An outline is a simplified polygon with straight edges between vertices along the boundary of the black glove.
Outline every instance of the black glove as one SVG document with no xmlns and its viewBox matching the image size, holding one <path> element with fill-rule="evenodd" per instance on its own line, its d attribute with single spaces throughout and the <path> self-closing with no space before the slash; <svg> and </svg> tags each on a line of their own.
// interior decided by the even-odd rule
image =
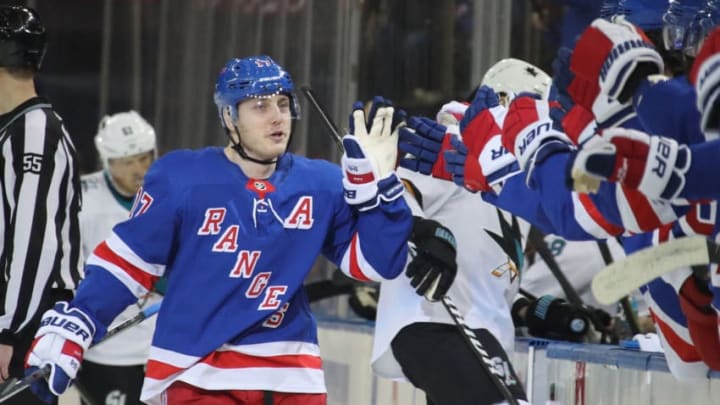
<svg viewBox="0 0 720 405">
<path fill-rule="evenodd" d="M 533 301 L 522 298 L 513 305 L 513 317 L 517 324 L 523 320 L 528 329 L 529 334 L 536 337 L 579 342 L 583 340 L 589 329 L 590 321 L 586 310 L 582 307 L 570 304 L 564 300 L 550 295 L 546 295 Z M 523 307 L 527 309 L 524 317 L 518 315 Z"/>
<path fill-rule="evenodd" d="M 410 239 L 411 249 L 414 253 L 414 257 L 407 267 L 406 275 L 411 278 L 411 284 L 419 295 L 424 295 L 429 301 L 437 301 L 446 294 L 455 278 L 457 272 L 455 239 L 451 231 L 436 221 L 418 217 L 414 217 L 414 225 Z"/>
</svg>

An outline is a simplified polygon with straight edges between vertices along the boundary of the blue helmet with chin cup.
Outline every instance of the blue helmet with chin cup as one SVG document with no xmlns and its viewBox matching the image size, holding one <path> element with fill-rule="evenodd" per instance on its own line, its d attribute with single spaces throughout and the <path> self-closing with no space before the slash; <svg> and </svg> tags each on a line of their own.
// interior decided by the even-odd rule
<svg viewBox="0 0 720 405">
<path fill-rule="evenodd" d="M 712 0 L 707 2 L 703 8 L 697 13 L 690 24 L 684 40 L 684 51 L 687 55 L 695 57 L 701 46 L 704 40 L 713 29 L 720 24 L 720 0 Z"/>
<path fill-rule="evenodd" d="M 616 10 L 616 15 L 622 15 L 628 21 L 646 31 L 657 30 L 661 30 L 663 26 L 663 13 L 668 9 L 668 0 L 619 0 Z"/>
<path fill-rule="evenodd" d="M 684 51 L 687 46 L 688 36 L 694 21 L 706 4 L 706 0 L 671 0 L 666 11 L 663 15 L 663 25 L 662 29 L 663 39 L 663 44 L 666 50 L 675 51 Z"/>
<path fill-rule="evenodd" d="M 236 58 L 227 62 L 220 72 L 215 85 L 214 100 L 218 108 L 222 125 L 226 126 L 222 117 L 224 109 L 229 108 L 230 115 L 233 121 L 237 121 L 237 105 L 243 101 L 253 98 L 261 98 L 279 94 L 286 94 L 290 100 L 290 109 L 292 118 L 299 118 L 299 105 L 294 90 L 294 85 L 290 76 L 284 69 L 267 55 L 242 58 Z"/>
</svg>

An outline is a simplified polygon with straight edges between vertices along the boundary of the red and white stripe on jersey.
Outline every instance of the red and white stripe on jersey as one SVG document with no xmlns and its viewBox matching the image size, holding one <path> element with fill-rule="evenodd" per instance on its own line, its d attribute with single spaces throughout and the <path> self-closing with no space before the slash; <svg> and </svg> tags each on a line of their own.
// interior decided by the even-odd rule
<svg viewBox="0 0 720 405">
<path fill-rule="evenodd" d="M 678 380 L 685 381 L 698 381 L 699 378 L 706 379 L 709 369 L 702 360 L 691 340 L 688 329 L 684 326 L 677 323 L 668 315 L 664 312 L 658 302 L 652 299 L 651 294 L 645 294 L 644 296 L 650 307 L 650 313 L 656 325 L 659 338 L 664 351 L 668 366 L 671 372 Z"/>
<path fill-rule="evenodd" d="M 375 270 L 365 258 L 362 251 L 362 247 L 358 233 L 355 233 L 348 248 L 345 252 L 342 259 L 340 268 L 343 273 L 355 279 L 363 281 L 382 281 L 386 279 Z"/>
<path fill-rule="evenodd" d="M 653 201 L 637 190 L 633 190 L 623 187 L 616 187 L 616 199 L 618 208 L 624 228 L 630 232 L 639 233 L 651 231 L 665 224 L 671 223 L 677 219 L 677 214 L 669 203 L 657 200 Z"/>
<path fill-rule="evenodd" d="M 206 390 L 245 389 L 286 392 L 325 393 L 326 389 L 318 344 L 302 342 L 272 342 L 247 345 L 224 345 L 214 352 L 202 358 L 182 354 L 153 346 L 150 350 L 141 400 L 151 404 L 159 404 L 160 395 L 175 381 L 181 381 Z"/>
<path fill-rule="evenodd" d="M 625 229 L 607 221 L 587 194 L 572 193 L 573 211 L 574 216 L 578 224 L 589 234 L 598 239 L 604 239 L 611 238 L 623 234 Z"/>
<path fill-rule="evenodd" d="M 102 267 L 108 271 L 127 287 L 134 295 L 139 297 L 149 293 L 152 289 L 156 281 L 164 274 L 165 265 L 153 264 L 144 261 L 113 232 L 108 238 L 97 246 L 87 260 L 87 265 L 96 265 Z"/>
</svg>

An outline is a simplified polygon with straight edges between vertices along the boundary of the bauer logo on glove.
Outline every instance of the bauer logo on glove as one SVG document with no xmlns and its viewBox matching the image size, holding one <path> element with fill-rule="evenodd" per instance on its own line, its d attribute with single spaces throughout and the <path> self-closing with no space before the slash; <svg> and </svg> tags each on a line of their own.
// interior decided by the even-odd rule
<svg viewBox="0 0 720 405">
<path fill-rule="evenodd" d="M 518 147 L 519 153 L 524 154 L 526 147 L 531 144 L 534 139 L 542 134 L 549 132 L 551 128 L 551 122 L 541 122 L 524 135 L 522 140 Z"/>
</svg>

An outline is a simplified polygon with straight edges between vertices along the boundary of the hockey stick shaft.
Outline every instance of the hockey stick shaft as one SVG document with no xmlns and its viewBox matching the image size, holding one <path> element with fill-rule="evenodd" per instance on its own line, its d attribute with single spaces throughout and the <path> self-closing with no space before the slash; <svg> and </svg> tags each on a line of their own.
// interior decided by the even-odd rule
<svg viewBox="0 0 720 405">
<path fill-rule="evenodd" d="M 536 228 L 532 227 L 529 233 L 528 238 L 537 252 L 548 266 L 548 268 L 558 282 L 565 296 L 570 303 L 578 305 L 583 305 L 583 302 L 579 295 L 568 279 L 560 268 L 552 253 L 548 248 L 545 242 L 543 234 Z"/>
<path fill-rule="evenodd" d="M 597 274 L 593 279 L 591 287 L 598 302 L 605 304 L 614 303 L 632 291 L 665 274 L 681 268 L 712 263 L 720 263 L 720 246 L 701 235 L 672 240 L 641 250 L 608 266 Z"/>
<path fill-rule="evenodd" d="M 625 315 L 628 325 L 633 336 L 640 333 L 637 317 L 633 309 L 628 295 L 624 295 L 620 300 L 621 307 Z M 606 266 L 611 265 L 614 261 L 612 254 L 606 242 L 599 239 L 596 243 L 600 251 L 603 260 Z"/>
<path fill-rule="evenodd" d="M 18 394 L 26 389 L 36 382 L 50 375 L 51 367 L 48 365 L 45 366 L 4 389 L 0 396 L 0 403 L 1 403 Z M 119 324 L 106 332 L 102 339 L 90 346 L 93 347 L 107 340 L 113 336 L 139 323 L 158 312 L 162 302 L 158 302 L 144 309 L 133 317 Z"/>
<path fill-rule="evenodd" d="M 342 143 L 342 136 L 339 129 L 327 115 L 326 111 L 316 98 L 314 92 L 309 86 L 305 85 L 300 87 L 300 90 L 320 116 L 327 128 L 330 132 L 334 141 L 340 152 L 345 151 Z"/>
<path fill-rule="evenodd" d="M 449 296 L 444 296 L 441 301 L 446 310 L 456 325 L 462 333 L 464 339 L 479 361 L 482 367 L 501 394 L 511 405 L 519 405 L 518 401 L 504 382 L 504 373 L 501 373 L 495 366 L 495 364 L 473 330 L 467 325 L 463 317 Z"/>
</svg>

